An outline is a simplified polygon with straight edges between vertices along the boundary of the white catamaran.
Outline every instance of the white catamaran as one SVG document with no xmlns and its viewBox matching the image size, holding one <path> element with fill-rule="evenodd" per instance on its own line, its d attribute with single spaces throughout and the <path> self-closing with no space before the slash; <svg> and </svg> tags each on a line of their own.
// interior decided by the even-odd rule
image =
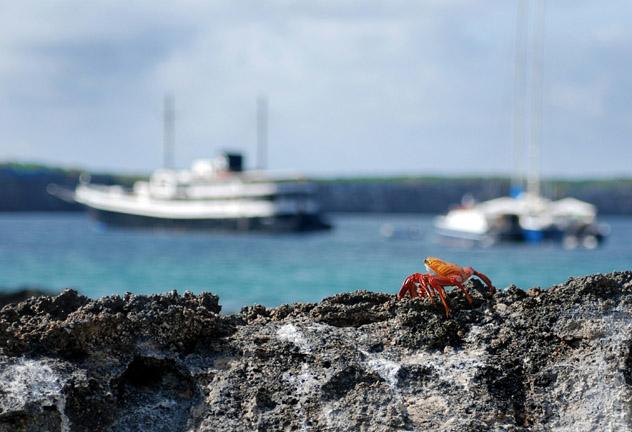
<svg viewBox="0 0 632 432">
<path fill-rule="evenodd" d="M 514 197 L 503 197 L 450 210 L 446 215 L 438 217 L 435 221 L 437 232 L 445 238 L 459 239 L 489 245 L 499 242 L 538 242 L 546 240 L 561 241 L 566 248 L 582 247 L 595 248 L 605 237 L 608 228 L 597 223 L 595 207 L 591 204 L 572 198 L 566 198 L 555 201 L 526 192 Z"/>
</svg>

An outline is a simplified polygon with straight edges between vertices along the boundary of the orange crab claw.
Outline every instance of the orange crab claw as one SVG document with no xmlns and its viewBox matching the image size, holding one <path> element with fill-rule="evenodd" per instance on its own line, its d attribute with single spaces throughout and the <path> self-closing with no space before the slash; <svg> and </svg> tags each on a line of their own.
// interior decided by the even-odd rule
<svg viewBox="0 0 632 432">
<path fill-rule="evenodd" d="M 398 301 L 401 299 L 408 293 L 412 299 L 417 296 L 415 281 L 420 276 L 419 272 L 414 274 L 410 275 L 405 279 L 397 296 Z"/>
</svg>

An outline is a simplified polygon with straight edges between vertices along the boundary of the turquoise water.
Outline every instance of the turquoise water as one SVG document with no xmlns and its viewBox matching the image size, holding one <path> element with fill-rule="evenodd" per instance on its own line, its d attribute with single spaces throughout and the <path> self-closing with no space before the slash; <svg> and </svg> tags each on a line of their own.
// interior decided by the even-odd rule
<svg viewBox="0 0 632 432">
<path fill-rule="evenodd" d="M 601 249 L 566 251 L 555 245 L 535 246 L 506 246 L 484 249 L 456 249 L 435 243 L 431 226 L 433 217 L 413 215 L 331 216 L 336 227 L 332 232 L 306 235 L 261 235 L 178 233 L 108 230 L 96 225 L 83 214 L 58 214 L 0 214 L 0 286 L 11 289 L 27 285 L 55 289 L 72 287 L 91 297 L 129 292 L 153 293 L 171 290 L 217 293 L 225 311 L 238 310 L 241 306 L 256 303 L 272 306 L 287 302 L 314 301 L 335 293 L 360 289 L 396 293 L 405 275 L 423 270 L 422 259 L 429 255 L 471 266 L 488 275 L 497 286 L 502 288 L 514 283 L 521 287 L 546 286 L 566 280 L 567 276 L 632 269 L 632 218 L 604 218 L 612 230 L 609 240 Z M 384 224 L 389 224 L 406 233 L 399 238 L 387 239 L 379 233 Z"/>
</svg>

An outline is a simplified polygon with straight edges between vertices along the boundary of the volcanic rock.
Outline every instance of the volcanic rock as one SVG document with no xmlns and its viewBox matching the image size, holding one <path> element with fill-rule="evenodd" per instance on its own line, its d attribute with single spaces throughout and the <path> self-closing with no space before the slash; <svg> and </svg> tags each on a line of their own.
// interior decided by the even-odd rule
<svg viewBox="0 0 632 432">
<path fill-rule="evenodd" d="M 394 295 L 358 291 L 329 297 L 317 304 L 296 304 L 270 308 L 252 305 L 233 315 L 220 315 L 219 299 L 211 294 L 124 295 L 91 300 L 70 289 L 55 297 L 36 297 L 0 309 L 0 431 L 230 431 L 273 430 L 388 431 L 435 430 L 458 431 L 485 430 L 632 430 L 632 271 L 576 278 L 547 289 L 521 290 L 513 286 L 489 296 L 476 281 L 468 283 L 475 300 L 470 306 L 459 291 L 447 296 L 454 313 L 448 320 L 440 304 L 416 299 L 397 301 Z"/>
</svg>

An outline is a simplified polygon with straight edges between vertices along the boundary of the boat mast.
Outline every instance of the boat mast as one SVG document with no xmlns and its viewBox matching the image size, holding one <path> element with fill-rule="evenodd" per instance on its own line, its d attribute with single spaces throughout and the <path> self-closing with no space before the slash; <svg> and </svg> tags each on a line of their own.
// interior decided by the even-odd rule
<svg viewBox="0 0 632 432">
<path fill-rule="evenodd" d="M 531 103 L 531 126 L 528 150 L 528 161 L 529 165 L 527 183 L 527 191 L 537 197 L 540 193 L 540 155 L 542 140 L 543 100 L 543 44 L 545 13 L 545 0 L 536 0 L 534 13 L 535 19 L 532 43 L 532 65 L 531 76 L 532 80 Z"/>
<path fill-rule="evenodd" d="M 268 139 L 268 127 L 267 123 L 268 119 L 268 104 L 267 99 L 264 95 L 257 97 L 257 168 L 261 170 L 266 169 L 266 158 Z"/>
<path fill-rule="evenodd" d="M 525 138 L 525 124 L 526 86 L 527 38 L 528 0 L 518 0 L 518 4 L 516 20 L 515 59 L 514 71 L 513 118 L 513 171 L 511 181 L 511 188 L 512 196 L 524 191 L 524 173 L 523 169 Z"/>
<path fill-rule="evenodd" d="M 174 153 L 175 129 L 174 96 L 170 93 L 164 96 L 163 130 L 163 168 L 168 169 L 174 169 Z"/>
</svg>

